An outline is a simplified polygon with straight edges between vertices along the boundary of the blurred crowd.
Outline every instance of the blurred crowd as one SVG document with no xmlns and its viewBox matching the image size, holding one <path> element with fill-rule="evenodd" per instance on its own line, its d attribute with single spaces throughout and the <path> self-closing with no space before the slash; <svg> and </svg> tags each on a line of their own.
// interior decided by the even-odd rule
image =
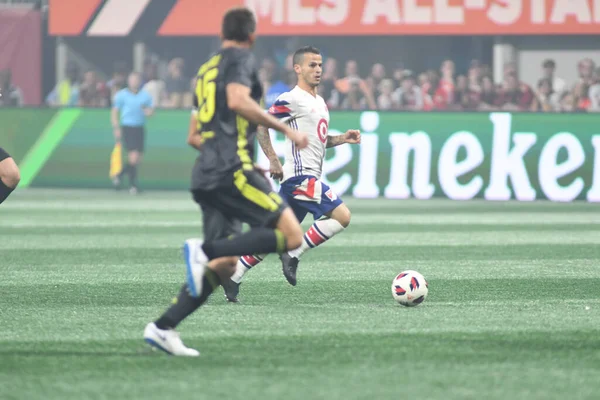
<svg viewBox="0 0 600 400">
<path fill-rule="evenodd" d="M 89 70 L 82 73 L 77 65 L 72 63 L 67 66 L 64 80 L 58 83 L 45 99 L 48 106 L 110 107 L 115 94 L 126 86 L 128 74 L 131 72 L 125 63 L 117 62 L 114 66 L 112 76 L 106 80 L 100 79 L 99 74 L 93 70 Z M 152 97 L 154 106 L 160 108 L 188 108 L 192 107 L 194 79 L 185 74 L 185 61 L 181 58 L 175 58 L 169 62 L 166 74 L 159 76 L 157 63 L 147 63 L 142 71 L 143 87 Z"/>
<path fill-rule="evenodd" d="M 490 67 L 473 59 L 466 74 L 457 74 L 454 62 L 446 59 L 441 65 L 439 71 L 433 70 L 417 73 L 399 65 L 389 71 L 383 64 L 374 64 L 367 76 L 360 76 L 356 61 L 351 60 L 346 62 L 343 75 L 339 75 L 337 61 L 329 58 L 325 63 L 324 76 L 320 91 L 331 109 L 354 110 L 376 109 L 381 110 L 438 111 L 490 111 L 495 110 L 545 112 L 600 112 L 600 68 L 596 69 L 594 62 L 590 59 L 581 60 L 577 66 L 579 79 L 575 82 L 567 82 L 556 74 L 556 62 L 548 58 L 540 67 L 540 78 L 534 88 L 520 80 L 516 64 L 508 62 L 503 69 L 503 81 L 499 84 L 494 84 Z M 268 87 L 270 80 L 266 79 L 264 83 Z M 263 68 L 270 69 L 263 62 Z"/>
<path fill-rule="evenodd" d="M 326 58 L 319 92 L 331 110 L 481 111 L 503 110 L 508 111 L 555 112 L 600 112 L 600 70 L 591 59 L 582 59 L 577 66 L 579 78 L 574 82 L 567 82 L 556 74 L 556 62 L 550 58 L 538 66 L 540 79 L 533 87 L 520 80 L 516 63 L 507 63 L 503 69 L 503 81 L 499 84 L 494 83 L 490 67 L 474 59 L 466 72 L 457 73 L 453 60 L 445 60 L 438 70 L 430 70 L 417 73 L 400 64 L 390 68 L 378 63 L 371 66 L 368 73 L 362 74 L 356 61 L 348 59 L 343 66 L 335 58 Z M 65 79 L 57 84 L 45 99 L 48 106 L 109 107 L 116 92 L 125 86 L 129 70 L 126 64 L 120 62 L 115 64 L 112 76 L 103 80 L 95 70 L 81 71 L 76 64 L 69 64 L 65 73 Z M 142 73 L 144 90 L 148 91 L 158 108 L 189 108 L 193 104 L 194 68 L 187 69 L 183 58 L 174 58 L 168 64 L 164 74 L 159 74 L 158 64 L 147 62 Z M 265 106 L 269 107 L 280 94 L 291 89 L 295 84 L 296 79 L 290 55 L 283 66 L 268 58 L 261 60 L 259 73 L 265 92 Z M 11 81 L 10 70 L 0 71 L 0 106 L 20 106 L 23 102 L 21 91 Z"/>
</svg>

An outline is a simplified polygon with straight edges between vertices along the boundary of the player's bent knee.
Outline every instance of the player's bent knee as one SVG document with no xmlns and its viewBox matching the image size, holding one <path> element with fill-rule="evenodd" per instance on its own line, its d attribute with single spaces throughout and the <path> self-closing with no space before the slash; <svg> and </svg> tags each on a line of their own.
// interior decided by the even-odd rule
<svg viewBox="0 0 600 400">
<path fill-rule="evenodd" d="M 18 168 L 14 173 L 6 176 L 3 180 L 7 186 L 11 187 L 12 188 L 16 188 L 18 185 L 20 181 L 20 174 Z"/>
<path fill-rule="evenodd" d="M 3 163 L 3 167 L 1 172 L 0 170 L 0 177 L 4 183 L 8 186 L 12 188 L 16 188 L 19 183 L 21 178 L 20 176 L 20 172 L 15 162 L 11 158 L 7 158 Z"/>
<path fill-rule="evenodd" d="M 349 226 L 351 219 L 351 213 L 349 209 L 344 205 L 342 205 L 337 208 L 334 211 L 331 215 L 331 218 L 335 219 L 338 222 L 345 228 Z"/>
<path fill-rule="evenodd" d="M 351 219 L 351 212 L 346 208 L 338 221 L 344 228 L 347 228 L 349 226 Z"/>
</svg>

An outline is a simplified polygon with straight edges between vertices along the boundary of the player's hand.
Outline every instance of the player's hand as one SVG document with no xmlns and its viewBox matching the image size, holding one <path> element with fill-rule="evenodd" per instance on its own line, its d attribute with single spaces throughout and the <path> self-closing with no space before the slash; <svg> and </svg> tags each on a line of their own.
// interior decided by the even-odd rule
<svg viewBox="0 0 600 400">
<path fill-rule="evenodd" d="M 348 130 L 345 134 L 345 142 L 351 144 L 360 144 L 361 142 L 361 134 L 359 130 Z"/>
<path fill-rule="evenodd" d="M 283 172 L 282 165 L 279 159 L 278 158 L 270 161 L 270 177 L 276 180 L 281 180 L 283 177 Z"/>
<path fill-rule="evenodd" d="M 286 136 L 300 149 L 306 148 L 308 145 L 308 135 L 304 132 L 297 131 L 290 128 Z"/>
</svg>

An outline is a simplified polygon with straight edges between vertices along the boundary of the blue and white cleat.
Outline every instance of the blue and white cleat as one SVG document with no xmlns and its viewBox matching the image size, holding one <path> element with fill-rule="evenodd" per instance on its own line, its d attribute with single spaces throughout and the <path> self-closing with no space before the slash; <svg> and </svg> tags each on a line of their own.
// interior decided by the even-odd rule
<svg viewBox="0 0 600 400">
<path fill-rule="evenodd" d="M 203 279 L 206 267 L 208 263 L 208 258 L 203 251 L 202 248 L 203 241 L 200 239 L 189 239 L 185 241 L 183 249 L 184 257 L 186 264 L 186 278 L 190 296 L 196 298 L 200 297 L 202 290 Z"/>
<path fill-rule="evenodd" d="M 170 355 L 179 356 L 197 357 L 201 354 L 196 350 L 185 346 L 181 340 L 178 332 L 174 330 L 164 330 L 160 329 L 153 323 L 149 323 L 144 330 L 144 340 L 155 349 L 161 350 Z"/>
</svg>

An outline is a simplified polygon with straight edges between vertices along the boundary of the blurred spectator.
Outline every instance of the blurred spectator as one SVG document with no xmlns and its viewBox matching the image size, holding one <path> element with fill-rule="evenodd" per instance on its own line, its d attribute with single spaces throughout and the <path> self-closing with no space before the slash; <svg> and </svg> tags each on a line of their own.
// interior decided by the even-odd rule
<svg viewBox="0 0 600 400">
<path fill-rule="evenodd" d="M 289 83 L 290 79 L 289 72 L 284 69 L 279 71 L 279 79 L 272 84 L 265 92 L 265 108 L 269 108 L 281 94 L 290 91 L 292 87 Z"/>
<path fill-rule="evenodd" d="M 352 93 L 352 100 L 346 103 L 354 104 L 357 100 L 356 97 L 359 96 L 359 103 L 364 101 L 369 109 L 376 109 L 376 103 L 372 94 L 364 80 L 359 77 L 357 61 L 351 60 L 346 63 L 346 75 L 344 78 L 336 80 L 336 88 L 341 95 L 345 96 L 349 96 L 353 85 L 358 87 L 358 93 Z"/>
<path fill-rule="evenodd" d="M 109 102 L 112 103 L 112 100 L 118 91 L 119 91 L 127 86 L 128 67 L 127 67 L 126 63 L 119 61 L 114 64 L 113 69 L 113 74 L 112 79 L 107 82 L 107 87 L 109 91 Z"/>
<path fill-rule="evenodd" d="M 575 98 L 572 92 L 564 92 L 562 97 L 561 98 L 560 103 L 560 107 L 561 111 L 566 112 L 573 112 L 576 110 L 575 103 Z"/>
<path fill-rule="evenodd" d="M 361 85 L 364 85 L 364 81 L 360 80 L 360 78 L 353 77 L 348 79 L 347 83 L 349 87 L 348 91 L 340 107 L 345 110 L 353 110 L 355 111 L 367 109 L 368 104 L 366 99 L 364 95 L 364 91 Z M 377 107 L 372 107 L 373 110 Z"/>
<path fill-rule="evenodd" d="M 332 109 L 338 108 L 340 105 L 340 93 L 335 89 L 335 84 L 338 78 L 337 60 L 333 58 L 326 58 L 324 65 L 321 83 L 319 86 L 319 92 L 325 101 L 328 107 Z"/>
<path fill-rule="evenodd" d="M 504 65 L 503 70 L 503 78 L 506 79 L 509 75 L 513 75 L 517 76 L 518 72 L 517 65 L 515 62 L 509 62 Z"/>
<path fill-rule="evenodd" d="M 441 75 L 437 89 L 435 92 L 434 102 L 437 109 L 446 109 L 454 103 L 455 83 L 454 79 L 455 69 L 455 65 L 453 61 L 449 60 L 445 60 L 442 64 L 440 69 Z"/>
<path fill-rule="evenodd" d="M 482 77 L 480 71 L 482 70 L 478 67 L 471 67 L 468 72 L 468 87 L 469 91 L 479 93 L 481 92 L 481 85 Z"/>
<path fill-rule="evenodd" d="M 520 83 L 517 77 L 516 73 L 512 72 L 507 74 L 501 90 L 498 94 L 496 105 L 501 109 L 507 111 L 522 111 L 529 110 L 531 106 L 531 102 L 533 101 L 533 94 L 530 88 L 526 85 Z"/>
<path fill-rule="evenodd" d="M 272 60 L 268 59 L 264 59 L 259 70 L 259 78 L 262 83 L 263 87 L 263 93 L 267 93 L 274 82 L 273 81 L 276 75 L 275 70 L 276 72 L 276 64 Z M 293 71 L 293 64 L 291 69 Z"/>
<path fill-rule="evenodd" d="M 423 91 L 416 85 L 414 76 L 411 71 L 403 71 L 404 76 L 400 86 L 394 93 L 394 97 L 399 109 L 414 111 L 422 110 L 424 105 L 423 100 Z"/>
<path fill-rule="evenodd" d="M 497 99 L 501 104 L 498 105 L 501 107 L 505 107 L 506 110 L 520 110 L 522 111 L 529 110 L 534 96 L 533 90 L 526 83 L 519 81 L 518 74 L 517 64 L 514 62 L 505 63 L 503 73 L 504 79 L 499 92 Z M 516 79 L 516 89 L 512 86 Z"/>
<path fill-rule="evenodd" d="M 536 93 L 531 105 L 531 111 L 538 112 L 555 112 L 560 110 L 560 105 L 559 101 L 560 97 L 559 93 L 553 92 L 553 81 L 549 78 L 543 78 L 538 82 L 537 89 Z"/>
<path fill-rule="evenodd" d="M 478 104 L 477 109 L 480 111 L 491 111 L 496 109 L 495 105 L 496 101 L 496 88 L 491 77 L 488 75 L 482 77 L 481 84 L 481 91 L 478 98 Z"/>
<path fill-rule="evenodd" d="M 98 81 L 95 71 L 87 71 L 84 75 L 84 79 L 80 87 L 79 102 L 79 106 L 86 107 L 106 107 L 108 104 L 108 91 L 105 84 L 102 82 Z"/>
<path fill-rule="evenodd" d="M 398 103 L 395 98 L 394 93 L 394 84 L 393 80 L 389 79 L 383 79 L 380 83 L 378 89 L 379 96 L 377 98 L 377 103 L 378 109 L 383 110 L 387 110 L 398 109 Z"/>
<path fill-rule="evenodd" d="M 435 100 L 438 89 L 439 81 L 439 77 L 438 73 L 434 70 L 429 70 L 420 77 L 421 88 L 423 96 L 423 110 L 430 111 L 436 108 Z M 440 99 L 437 100 L 440 102 Z"/>
<path fill-rule="evenodd" d="M 589 92 L 590 84 L 594 81 L 590 80 L 586 82 L 579 82 L 576 86 L 573 93 L 574 97 L 574 102 L 576 110 L 582 112 L 587 112 L 588 108 L 592 105 L 589 96 Z"/>
<path fill-rule="evenodd" d="M 395 68 L 393 72 L 393 78 L 395 82 L 395 86 L 396 88 L 401 86 L 402 81 L 404 77 L 405 71 L 404 65 L 402 63 L 398 63 Z"/>
<path fill-rule="evenodd" d="M 595 72 L 594 84 L 590 87 L 589 92 L 590 106 L 587 112 L 600 112 L 600 67 Z"/>
<path fill-rule="evenodd" d="M 185 64 L 183 58 L 174 58 L 169 62 L 168 69 L 168 74 L 165 80 L 166 99 L 164 103 L 165 107 L 174 108 L 180 108 L 184 107 L 184 100 L 185 94 L 190 92 L 190 80 L 184 77 L 184 70 Z"/>
<path fill-rule="evenodd" d="M 0 71 L 0 107 L 19 107 L 23 105 L 23 95 L 21 89 L 16 86 L 12 84 L 12 75 L 10 70 L 7 69 Z"/>
<path fill-rule="evenodd" d="M 543 62 L 542 66 L 543 70 L 543 78 L 549 80 L 551 84 L 551 89 L 554 94 L 555 92 L 557 96 L 561 96 L 563 92 L 567 90 L 567 85 L 565 80 L 555 75 L 556 67 L 555 61 L 551 59 L 548 59 Z M 540 82 L 539 81 L 538 86 Z"/>
<path fill-rule="evenodd" d="M 429 77 L 427 73 L 420 73 L 418 77 L 418 85 L 422 88 L 429 84 Z M 400 82 L 401 84 L 401 81 Z"/>
<path fill-rule="evenodd" d="M 370 90 L 373 94 L 375 98 L 378 98 L 381 93 L 379 89 L 381 83 L 386 77 L 385 67 L 381 63 L 377 63 L 372 66 L 370 75 L 367 79 L 367 84 Z"/>
<path fill-rule="evenodd" d="M 469 82 L 467 77 L 463 75 L 459 75 L 456 80 L 456 84 L 454 94 L 454 104 L 452 104 L 450 108 L 457 111 L 464 110 L 470 110 L 474 107 L 473 102 L 471 99 L 471 94 L 469 90 Z"/>
<path fill-rule="evenodd" d="M 595 65 L 594 61 L 588 58 L 585 58 L 578 63 L 578 68 L 579 78 L 577 82 L 575 83 L 574 88 L 576 88 L 580 84 L 592 85 L 594 80 L 594 75 Z"/>
<path fill-rule="evenodd" d="M 59 82 L 46 98 L 47 104 L 54 107 L 65 106 L 69 106 L 73 107 L 79 105 L 79 96 L 80 74 L 79 67 L 73 63 L 68 63 L 66 70 L 66 78 Z"/>
<path fill-rule="evenodd" d="M 161 107 L 167 100 L 166 86 L 164 82 L 158 78 L 158 66 L 154 63 L 146 63 L 144 70 L 143 78 L 145 83 L 142 89 L 151 95 L 152 99 L 152 103 L 156 108 Z"/>
</svg>

